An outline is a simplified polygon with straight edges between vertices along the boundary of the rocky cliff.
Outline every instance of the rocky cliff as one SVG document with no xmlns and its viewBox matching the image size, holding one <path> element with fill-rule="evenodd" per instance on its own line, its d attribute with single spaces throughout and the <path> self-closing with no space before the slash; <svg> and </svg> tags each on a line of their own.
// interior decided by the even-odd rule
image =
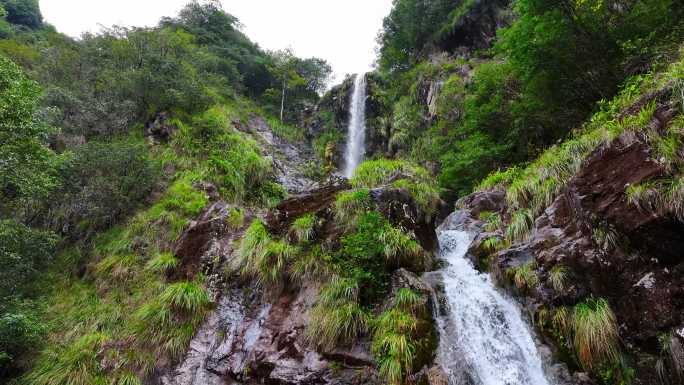
<svg viewBox="0 0 684 385">
<path fill-rule="evenodd" d="M 684 334 L 684 223 L 677 210 L 679 206 L 679 173 L 677 166 L 681 161 L 681 101 L 669 83 L 637 98 L 616 113 L 616 121 L 624 125 L 640 116 L 639 123 L 617 135 L 609 135 L 577 162 L 566 183 L 556 190 L 537 191 L 521 198 L 532 206 L 530 211 L 516 199 L 516 183 L 479 191 L 460 202 L 462 209 L 456 217 L 459 224 L 479 234 L 469 252 L 475 263 L 498 276 L 501 283 L 520 295 L 547 341 L 556 346 L 556 355 L 567 361 L 574 370 L 591 372 L 598 380 L 611 383 L 656 384 L 681 382 Z M 582 341 L 583 314 L 590 314 L 603 322 L 593 337 L 601 340 Z M 661 151 L 664 139 L 677 143 L 669 157 Z M 518 234 L 519 227 L 529 227 L 525 234 Z M 529 192 L 535 182 L 527 178 Z M 536 211 L 532 201 L 542 202 Z"/>
</svg>

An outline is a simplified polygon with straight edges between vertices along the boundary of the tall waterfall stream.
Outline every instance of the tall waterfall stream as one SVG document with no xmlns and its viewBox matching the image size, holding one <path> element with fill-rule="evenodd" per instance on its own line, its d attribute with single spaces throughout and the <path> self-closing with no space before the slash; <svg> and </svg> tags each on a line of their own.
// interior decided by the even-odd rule
<svg viewBox="0 0 684 385">
<path fill-rule="evenodd" d="M 366 129 L 365 124 L 366 84 L 365 74 L 358 74 L 355 79 L 352 96 L 350 103 L 350 116 L 345 156 L 344 177 L 351 178 L 356 168 L 362 161 L 365 154 L 365 133 Z"/>
<path fill-rule="evenodd" d="M 440 338 L 437 359 L 449 378 L 450 385 L 549 385 L 550 383 L 545 377 L 540 356 L 531 333 L 518 305 L 512 300 L 497 290 L 489 275 L 478 272 L 465 256 L 473 237 L 466 232 L 455 230 L 443 230 L 439 233 L 440 253 L 445 263 L 444 268 L 434 273 L 444 286 L 445 299 L 449 307 L 447 312 L 437 317 Z"/>
</svg>

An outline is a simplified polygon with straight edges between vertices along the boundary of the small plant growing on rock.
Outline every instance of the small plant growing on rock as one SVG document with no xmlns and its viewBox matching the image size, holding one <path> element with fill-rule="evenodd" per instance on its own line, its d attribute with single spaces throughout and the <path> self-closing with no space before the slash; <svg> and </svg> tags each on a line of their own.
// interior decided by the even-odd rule
<svg viewBox="0 0 684 385">
<path fill-rule="evenodd" d="M 568 277 L 568 270 L 565 266 L 559 265 L 555 266 L 550 270 L 548 278 L 552 288 L 557 292 L 561 292 L 565 290 Z"/>
<path fill-rule="evenodd" d="M 345 192 L 338 194 L 335 204 L 335 217 L 347 227 L 353 227 L 357 221 L 358 217 L 371 208 L 371 202 L 370 191 L 367 189 L 361 189 L 349 192 Z"/>
<path fill-rule="evenodd" d="M 384 255 L 388 261 L 398 266 L 409 265 L 424 265 L 427 254 L 420 245 L 415 240 L 408 236 L 401 230 L 388 224 L 384 226 L 379 238 L 384 247 Z"/>
<path fill-rule="evenodd" d="M 523 265 L 517 267 L 511 268 L 506 271 L 506 274 L 509 280 L 514 283 L 517 289 L 521 291 L 528 291 L 534 289 L 539 283 L 539 278 L 535 270 L 535 266 L 534 262 L 530 262 Z"/>
<path fill-rule="evenodd" d="M 355 279 L 334 277 L 333 281 L 322 289 L 318 301 L 311 314 L 311 318 L 306 330 L 306 339 L 311 344 L 328 351 L 340 346 L 351 344 L 356 340 L 358 336 L 368 330 L 370 315 L 358 304 L 359 290 L 358 283 Z"/>
<path fill-rule="evenodd" d="M 497 213 L 486 211 L 482 211 L 479 216 L 480 220 L 485 222 L 484 230 L 488 232 L 492 232 L 496 231 L 502 227 L 502 221 L 501 216 Z"/>
<path fill-rule="evenodd" d="M 307 242 L 312 240 L 314 235 L 314 229 L 316 218 L 314 214 L 307 214 L 294 221 L 291 227 L 291 229 L 295 236 L 298 242 L 303 243 Z"/>
<path fill-rule="evenodd" d="M 620 357 L 618 345 L 619 341 L 617 322 L 615 316 L 606 300 L 601 298 L 597 299 L 592 298 L 575 306 L 572 315 L 572 327 L 575 351 L 580 364 L 585 370 L 592 370 L 602 363 L 616 362 Z"/>
<path fill-rule="evenodd" d="M 506 239 L 512 242 L 524 240 L 528 237 L 532 229 L 534 223 L 534 219 L 530 210 L 528 209 L 519 209 L 513 214 L 509 225 L 506 230 Z"/>
</svg>

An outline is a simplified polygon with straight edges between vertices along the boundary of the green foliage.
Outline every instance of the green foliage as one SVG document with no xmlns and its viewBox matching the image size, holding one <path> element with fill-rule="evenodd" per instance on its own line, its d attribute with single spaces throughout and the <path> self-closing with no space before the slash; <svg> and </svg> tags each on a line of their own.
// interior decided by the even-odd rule
<svg viewBox="0 0 684 385">
<path fill-rule="evenodd" d="M 9 210 L 24 200 L 45 197 L 55 186 L 58 182 L 55 175 L 55 156 L 45 145 L 45 139 L 50 129 L 38 119 L 37 112 L 40 91 L 36 83 L 28 79 L 18 67 L 8 59 L 0 56 L 0 215 L 5 218 Z"/>
<path fill-rule="evenodd" d="M 164 252 L 159 254 L 153 259 L 148 262 L 146 267 L 151 270 L 164 273 L 170 271 L 176 267 L 179 262 L 173 253 L 168 252 Z"/>
<path fill-rule="evenodd" d="M 384 245 L 384 256 L 392 266 L 411 266 L 418 270 L 425 270 L 427 259 L 427 254 L 416 240 L 406 235 L 404 231 L 388 224 L 383 228 L 378 240 Z"/>
<path fill-rule="evenodd" d="M 345 235 L 340 241 L 340 248 L 333 257 L 338 268 L 348 276 L 354 278 L 362 289 L 362 302 L 367 303 L 377 299 L 386 290 L 389 274 L 385 256 L 385 247 L 380 239 L 388 223 L 379 213 L 371 211 L 360 216 L 353 232 Z"/>
<path fill-rule="evenodd" d="M 13 220 L 0 220 L 0 264 L 4 267 L 0 271 L 0 297 L 5 298 L 27 294 L 34 285 L 39 273 L 48 266 L 53 259 L 53 254 L 57 239 L 52 233 L 32 229 Z"/>
<path fill-rule="evenodd" d="M 178 282 L 168 286 L 159 298 L 160 302 L 165 306 L 172 309 L 189 314 L 197 313 L 207 309 L 210 303 L 209 296 L 205 289 L 195 283 L 189 282 Z"/>
<path fill-rule="evenodd" d="M 10 23 L 25 26 L 29 28 L 36 29 L 42 26 L 43 20 L 38 1 L 36 0 L 1 0 L 0 4 L 5 10 L 7 15 L 7 19 Z"/>
<path fill-rule="evenodd" d="M 524 292 L 528 292 L 535 289 L 539 284 L 539 278 L 535 270 L 536 266 L 534 262 L 530 262 L 507 270 L 506 275 L 509 280 L 513 282 L 517 289 Z"/>
<path fill-rule="evenodd" d="M 359 189 L 347 192 L 343 192 L 337 195 L 335 203 L 335 217 L 348 227 L 353 227 L 356 223 L 359 216 L 370 210 L 372 202 L 369 189 Z"/>
<path fill-rule="evenodd" d="M 516 211 L 512 214 L 510 222 L 506 229 L 506 239 L 511 242 L 520 241 L 525 239 L 529 236 L 534 224 L 534 219 L 529 209 L 521 209 Z"/>
<path fill-rule="evenodd" d="M 40 213 L 47 226 L 73 239 L 86 239 L 96 232 L 108 229 L 143 203 L 156 185 L 159 179 L 159 167 L 150 157 L 146 147 L 136 142 L 122 141 L 104 142 L 92 141 L 75 149 L 72 155 L 61 167 L 60 174 L 63 185 L 53 193 L 56 198 L 46 201 L 46 206 Z"/>
<path fill-rule="evenodd" d="M 326 285 L 322 290 L 317 303 L 312 311 L 310 320 L 306 329 L 306 335 L 308 342 L 320 348 L 329 351 L 337 347 L 351 344 L 363 333 L 367 331 L 370 317 L 359 305 L 359 283 L 353 279 L 335 277 L 330 284 Z"/>
<path fill-rule="evenodd" d="M 484 230 L 488 232 L 493 232 L 498 230 L 502 228 L 503 224 L 501 217 L 498 213 L 484 211 L 479 214 L 479 219 L 485 222 Z"/>
<path fill-rule="evenodd" d="M 438 208 L 440 200 L 438 188 L 434 185 L 434 178 L 423 168 L 409 162 L 401 160 L 394 160 L 378 159 L 380 160 L 365 161 L 357 168 L 351 181 L 352 186 L 359 188 L 373 188 L 391 183 L 393 187 L 404 189 L 408 191 L 422 210 L 429 215 L 435 214 Z"/>
<path fill-rule="evenodd" d="M 590 370 L 595 369 L 600 363 L 613 362 L 619 360 L 619 338 L 617 321 L 607 301 L 600 299 L 590 299 L 575 306 L 572 317 L 572 326 L 574 337 L 574 345 L 578 360 L 584 369 Z"/>
<path fill-rule="evenodd" d="M 293 280 L 300 283 L 307 281 L 314 281 L 325 282 L 331 277 L 332 273 L 331 263 L 333 257 L 323 251 L 320 246 L 316 245 L 306 253 L 302 253 L 291 265 L 289 269 L 289 273 Z"/>
<path fill-rule="evenodd" d="M 316 224 L 316 218 L 315 214 L 306 214 L 293 222 L 291 229 L 299 243 L 304 243 L 312 240 L 314 236 L 314 227 Z"/>
<path fill-rule="evenodd" d="M 372 345 L 371 349 L 378 362 L 380 375 L 390 384 L 403 384 L 405 378 L 412 374 L 414 367 L 414 362 L 417 358 L 422 332 L 417 314 L 425 310 L 422 306 L 421 295 L 407 288 L 397 290 L 394 300 L 395 305 L 380 315 L 374 322 Z"/>
<path fill-rule="evenodd" d="M 511 167 L 505 170 L 498 170 L 490 174 L 484 179 L 480 183 L 477 188 L 478 191 L 482 191 L 491 189 L 499 187 L 507 187 L 516 177 L 520 170 L 516 167 Z"/>
</svg>

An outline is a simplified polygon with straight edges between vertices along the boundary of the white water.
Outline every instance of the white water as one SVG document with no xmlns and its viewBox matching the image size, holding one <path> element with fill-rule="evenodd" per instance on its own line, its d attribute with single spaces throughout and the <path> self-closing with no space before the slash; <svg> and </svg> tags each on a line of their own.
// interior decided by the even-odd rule
<svg viewBox="0 0 684 385">
<path fill-rule="evenodd" d="M 449 309 L 447 316 L 438 316 L 438 325 L 440 329 L 440 345 L 438 351 L 438 361 L 447 374 L 451 385 L 549 385 L 549 381 L 545 378 L 540 357 L 530 331 L 517 304 L 498 291 L 488 275 L 479 273 L 465 256 L 472 239 L 468 233 L 462 231 L 444 230 L 439 235 L 441 257 L 445 260 L 446 265 L 440 272 Z"/>
<path fill-rule="evenodd" d="M 365 74 L 358 74 L 355 79 L 353 91 L 350 106 L 350 118 L 349 122 L 345 158 L 344 176 L 348 178 L 352 177 L 355 170 L 362 160 L 365 154 L 365 115 L 366 93 L 366 85 Z"/>
</svg>

